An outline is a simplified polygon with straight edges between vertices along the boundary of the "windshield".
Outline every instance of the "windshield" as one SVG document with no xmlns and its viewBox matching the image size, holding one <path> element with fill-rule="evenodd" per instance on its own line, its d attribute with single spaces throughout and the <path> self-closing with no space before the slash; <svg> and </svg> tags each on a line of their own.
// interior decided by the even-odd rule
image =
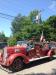
<svg viewBox="0 0 56 75">
<path fill-rule="evenodd" d="M 17 45 L 23 45 L 32 46 L 34 45 L 27 41 L 19 41 L 18 40 Z"/>
<path fill-rule="evenodd" d="M 17 41 L 17 45 L 22 45 L 26 44 L 26 46 L 28 42 L 26 41 Z"/>
</svg>

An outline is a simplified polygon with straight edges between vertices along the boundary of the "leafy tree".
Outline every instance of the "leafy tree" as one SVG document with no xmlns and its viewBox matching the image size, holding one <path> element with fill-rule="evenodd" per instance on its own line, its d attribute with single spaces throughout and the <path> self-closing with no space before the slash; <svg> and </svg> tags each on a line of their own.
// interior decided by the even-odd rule
<svg viewBox="0 0 56 75">
<path fill-rule="evenodd" d="M 7 42 L 9 46 L 12 46 L 16 44 L 16 38 L 12 37 L 10 37 Z"/>
<path fill-rule="evenodd" d="M 13 38 L 14 36 L 17 40 L 22 39 L 28 39 L 32 37 L 32 36 L 36 36 L 37 35 L 39 31 L 38 30 L 38 25 L 37 27 L 38 24 L 32 22 L 32 18 L 33 20 L 34 16 L 35 18 L 38 13 L 38 11 L 37 10 L 33 10 L 33 12 L 32 10 L 28 16 L 17 15 L 19 16 L 15 17 L 15 18 L 12 23 L 11 29 L 13 34 Z"/>
<path fill-rule="evenodd" d="M 29 39 L 33 37 L 34 35 L 35 39 L 35 40 L 39 40 L 41 35 L 42 31 L 44 32 L 44 37 L 45 35 L 46 40 L 56 40 L 56 16 L 51 16 L 45 21 L 44 21 L 40 24 L 35 23 L 35 21 L 33 24 L 33 20 L 36 16 L 36 14 L 37 16 L 39 12 L 37 10 L 33 10 L 33 12 L 32 10 L 28 16 L 17 15 L 19 16 L 15 17 L 15 18 L 12 23 L 11 28 L 13 35 L 13 36 L 16 40 L 16 41 L 24 39 Z"/>
<path fill-rule="evenodd" d="M 49 24 L 51 27 L 56 28 L 56 16 L 51 16 L 47 19 L 46 24 Z"/>
<path fill-rule="evenodd" d="M 0 42 L 6 42 L 8 38 L 7 38 L 3 32 L 0 32 Z"/>
<path fill-rule="evenodd" d="M 43 27 L 45 36 L 47 40 L 51 40 L 56 41 L 56 16 L 51 16 L 44 22 L 43 23 Z"/>
<path fill-rule="evenodd" d="M 24 16 L 18 15 L 17 18 L 16 16 L 14 20 L 13 20 L 11 29 L 13 34 L 17 32 L 21 32 L 21 28 L 22 30 L 24 26 L 25 27 L 27 25 L 31 25 L 32 24 L 29 18 Z"/>
</svg>

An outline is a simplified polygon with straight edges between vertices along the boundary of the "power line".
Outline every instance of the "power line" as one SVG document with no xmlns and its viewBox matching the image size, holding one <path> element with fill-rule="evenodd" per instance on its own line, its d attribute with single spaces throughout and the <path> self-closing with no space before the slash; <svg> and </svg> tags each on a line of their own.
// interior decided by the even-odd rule
<svg viewBox="0 0 56 75">
<path fill-rule="evenodd" d="M 0 12 L 1 15 L 3 15 L 11 17 L 16 17 L 14 16 L 13 16 L 6 14 Z"/>
<path fill-rule="evenodd" d="M 8 20 L 12 20 L 16 17 L 8 14 L 7 14 L 0 12 L 0 17 L 3 18 L 7 19 Z M 39 14 L 44 11 L 46 10 L 44 9 L 38 11 L 39 13 Z"/>
<path fill-rule="evenodd" d="M 10 20 L 14 19 L 16 17 L 8 14 L 7 14 L 0 12 L 0 17 L 3 18 Z"/>
</svg>

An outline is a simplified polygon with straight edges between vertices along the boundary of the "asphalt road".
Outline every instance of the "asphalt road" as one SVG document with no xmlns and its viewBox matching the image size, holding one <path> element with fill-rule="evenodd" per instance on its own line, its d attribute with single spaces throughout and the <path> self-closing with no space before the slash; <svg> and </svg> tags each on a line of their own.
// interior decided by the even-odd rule
<svg viewBox="0 0 56 75">
<path fill-rule="evenodd" d="M 24 67 L 24 69 L 20 71 L 12 73 L 13 72 L 9 72 L 9 71 L 4 69 L 0 67 L 0 75 L 56 75 L 56 57 L 55 55 L 54 59 L 51 60 L 51 61 L 48 59 L 43 59 L 32 62 L 29 64 L 25 66 L 27 67 Z"/>
</svg>

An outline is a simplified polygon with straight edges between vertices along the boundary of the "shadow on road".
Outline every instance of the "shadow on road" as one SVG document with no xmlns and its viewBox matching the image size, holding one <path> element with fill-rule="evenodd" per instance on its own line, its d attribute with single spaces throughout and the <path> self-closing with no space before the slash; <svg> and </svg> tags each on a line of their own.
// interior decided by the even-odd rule
<svg viewBox="0 0 56 75">
<path fill-rule="evenodd" d="M 51 69 L 54 71 L 50 74 L 52 75 L 56 75 L 56 69 Z"/>
<path fill-rule="evenodd" d="M 23 74 L 26 75 L 56 75 L 56 69 L 52 69 L 53 71 L 54 72 L 47 74 L 49 73 L 45 74 L 47 73 L 35 73 Z M 19 75 L 19 74 L 18 73 L 18 75 Z"/>
<path fill-rule="evenodd" d="M 24 65 L 24 69 L 30 68 L 38 65 L 43 64 L 49 62 L 53 60 L 55 60 L 55 58 L 53 58 L 50 60 L 49 58 L 45 58 L 43 59 L 39 59 L 41 60 L 34 61 L 30 63 L 25 66 Z"/>
</svg>

